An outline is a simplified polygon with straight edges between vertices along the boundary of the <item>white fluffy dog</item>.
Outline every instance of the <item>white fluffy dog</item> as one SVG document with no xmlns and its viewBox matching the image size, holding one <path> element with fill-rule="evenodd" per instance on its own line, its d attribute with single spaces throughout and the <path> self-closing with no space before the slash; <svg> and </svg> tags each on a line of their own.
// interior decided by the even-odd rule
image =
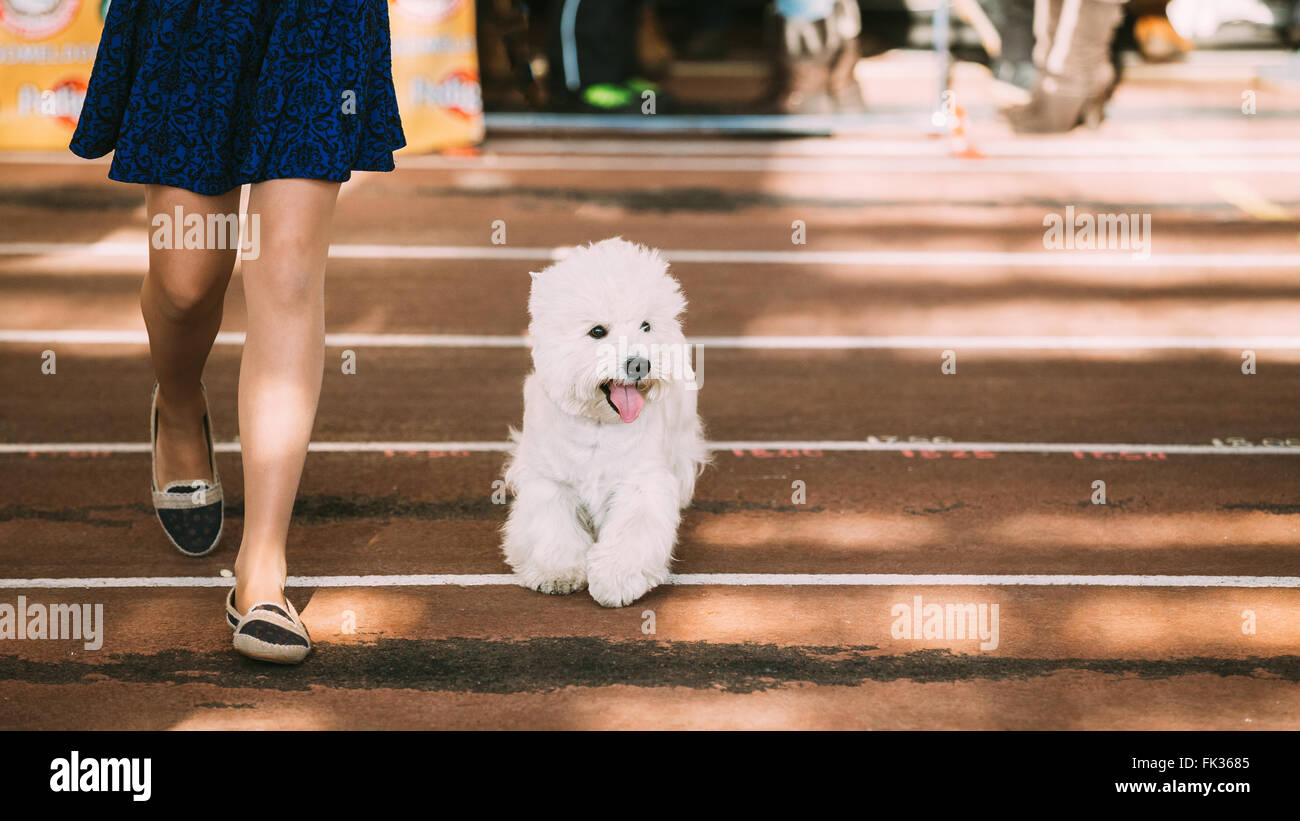
<svg viewBox="0 0 1300 821">
<path fill-rule="evenodd" d="M 658 252 L 616 237 L 581 248 L 533 277 L 529 304 L 533 370 L 524 383 L 525 412 L 522 432 L 510 431 L 514 444 L 504 477 L 514 499 L 504 531 L 504 555 L 522 585 L 545 593 L 566 594 L 586 588 L 599 604 L 611 607 L 628 605 L 667 579 L 681 511 L 690 503 L 697 475 L 708 459 L 697 411 L 697 385 L 679 319 L 687 303 Z"/>
</svg>

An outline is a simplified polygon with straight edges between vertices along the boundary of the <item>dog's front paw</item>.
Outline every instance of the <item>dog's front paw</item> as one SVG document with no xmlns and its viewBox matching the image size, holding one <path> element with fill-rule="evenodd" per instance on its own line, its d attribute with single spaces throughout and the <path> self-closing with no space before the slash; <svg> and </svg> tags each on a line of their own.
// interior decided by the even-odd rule
<svg viewBox="0 0 1300 821">
<path fill-rule="evenodd" d="M 601 605 L 607 607 L 620 607 L 627 606 L 667 580 L 667 570 L 648 571 L 639 567 L 620 567 L 616 562 L 595 562 L 588 569 L 588 590 L 594 600 Z"/>
<path fill-rule="evenodd" d="M 520 585 L 544 593 L 554 595 L 564 595 L 579 591 L 587 587 L 588 582 L 585 568 L 580 566 L 571 568 L 545 568 L 529 567 L 516 570 L 516 576 Z"/>
</svg>

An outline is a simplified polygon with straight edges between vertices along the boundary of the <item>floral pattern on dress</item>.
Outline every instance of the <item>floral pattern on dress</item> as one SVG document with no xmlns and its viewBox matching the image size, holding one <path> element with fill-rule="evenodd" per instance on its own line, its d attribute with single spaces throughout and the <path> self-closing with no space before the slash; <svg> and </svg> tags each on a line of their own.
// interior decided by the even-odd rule
<svg viewBox="0 0 1300 821">
<path fill-rule="evenodd" d="M 392 171 L 392 152 L 405 144 L 392 77 L 387 0 L 113 0 L 108 13 L 81 115 L 69 148 L 80 157 L 93 158 L 115 151 L 108 177 L 118 181 L 176 186 L 204 195 L 220 194 L 243 184 L 285 177 L 346 181 L 353 170 Z"/>
</svg>

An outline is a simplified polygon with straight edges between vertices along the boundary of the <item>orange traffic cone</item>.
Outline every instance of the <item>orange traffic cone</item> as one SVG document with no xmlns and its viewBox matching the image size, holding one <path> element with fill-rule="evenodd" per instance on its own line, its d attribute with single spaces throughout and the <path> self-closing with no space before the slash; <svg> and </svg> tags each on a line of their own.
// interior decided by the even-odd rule
<svg viewBox="0 0 1300 821">
<path fill-rule="evenodd" d="M 953 113 L 948 122 L 950 150 L 953 157 L 969 159 L 981 159 L 987 157 L 973 146 L 966 133 L 967 120 L 965 110 L 960 106 L 954 106 Z"/>
</svg>

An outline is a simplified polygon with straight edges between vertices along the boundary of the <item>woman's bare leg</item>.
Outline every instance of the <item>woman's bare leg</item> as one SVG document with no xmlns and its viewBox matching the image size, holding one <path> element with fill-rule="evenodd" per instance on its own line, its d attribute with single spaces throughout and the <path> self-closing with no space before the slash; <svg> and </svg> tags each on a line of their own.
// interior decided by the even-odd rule
<svg viewBox="0 0 1300 821">
<path fill-rule="evenodd" d="M 153 238 L 159 229 L 174 237 L 176 209 L 179 205 L 182 215 L 201 214 L 206 225 L 208 214 L 238 214 L 240 192 L 238 188 L 219 196 L 203 196 L 183 189 L 150 184 L 146 188 L 146 207 L 150 221 L 149 270 L 141 289 L 140 304 L 148 332 L 151 357 L 159 387 L 157 464 L 159 488 L 171 480 L 212 479 L 203 424 L 204 405 L 200 384 L 204 366 L 221 323 L 224 298 L 234 264 L 237 240 L 230 242 L 231 248 L 159 248 Z M 156 229 L 155 216 L 166 216 L 166 224 Z"/>
<path fill-rule="evenodd" d="M 242 542 L 236 564 L 236 607 L 242 612 L 258 601 L 283 602 L 282 588 L 287 570 L 285 551 L 288 528 L 316 412 L 324 364 L 324 276 L 330 226 L 340 184 L 318 180 L 280 179 L 252 185 L 247 219 L 259 221 L 260 253 L 256 259 L 243 261 L 242 273 L 248 312 L 247 338 L 241 363 L 239 390 L 239 421 L 244 474 L 245 515 Z"/>
</svg>

